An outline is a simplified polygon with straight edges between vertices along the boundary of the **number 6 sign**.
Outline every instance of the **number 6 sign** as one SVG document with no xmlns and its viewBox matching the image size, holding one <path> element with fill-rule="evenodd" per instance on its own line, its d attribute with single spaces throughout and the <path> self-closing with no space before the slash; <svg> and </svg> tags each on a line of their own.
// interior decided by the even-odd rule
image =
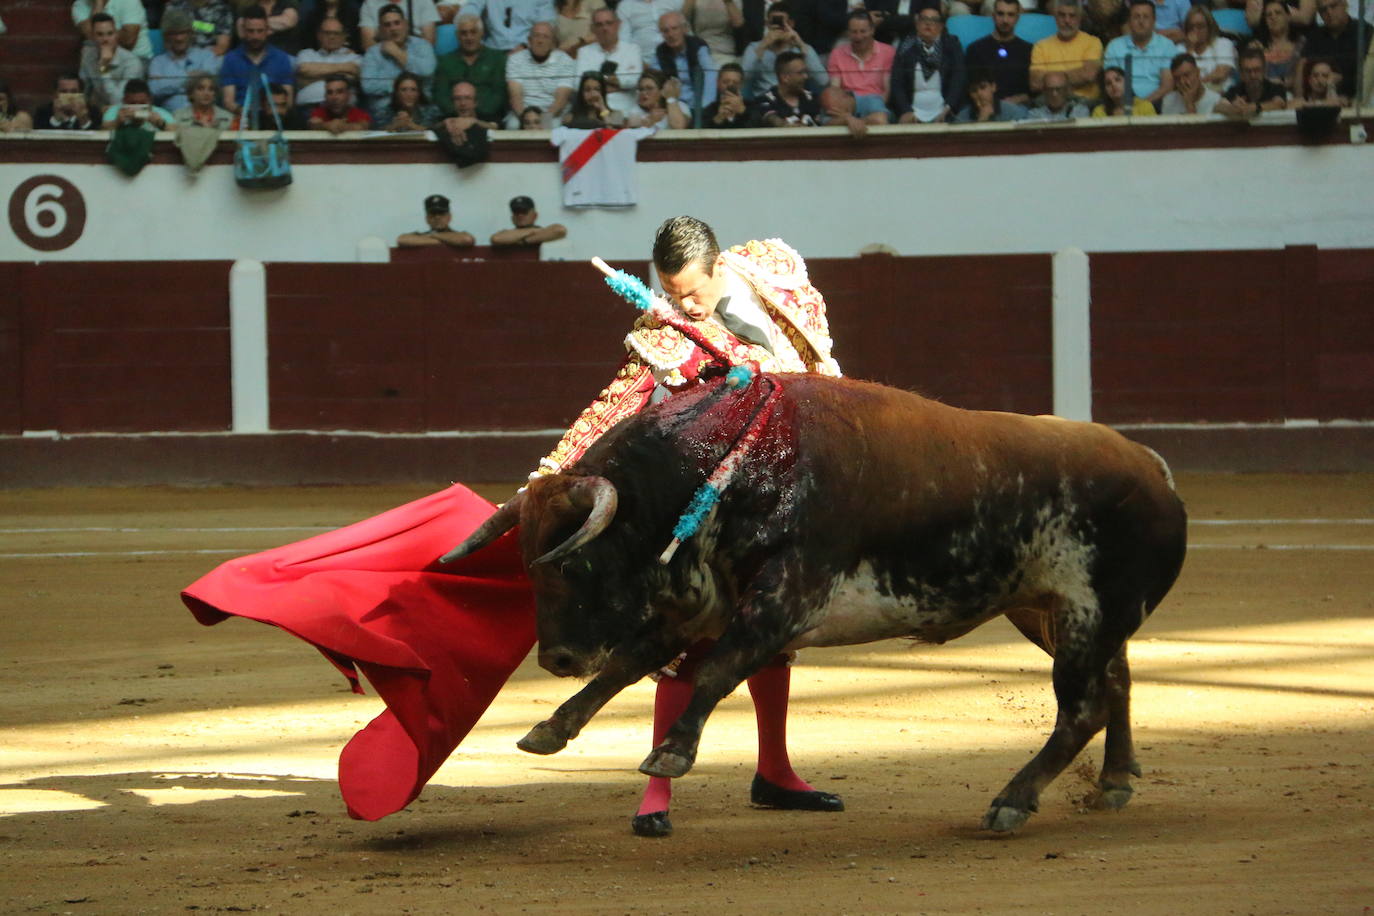
<svg viewBox="0 0 1374 916">
<path fill-rule="evenodd" d="M 30 178 L 19 185 L 11 196 L 8 208 L 9 224 L 15 235 L 30 248 L 45 252 L 61 250 L 71 246 L 81 237 L 86 221 L 86 209 L 84 199 L 79 190 L 70 182 L 58 176 L 41 175 Z"/>
</svg>

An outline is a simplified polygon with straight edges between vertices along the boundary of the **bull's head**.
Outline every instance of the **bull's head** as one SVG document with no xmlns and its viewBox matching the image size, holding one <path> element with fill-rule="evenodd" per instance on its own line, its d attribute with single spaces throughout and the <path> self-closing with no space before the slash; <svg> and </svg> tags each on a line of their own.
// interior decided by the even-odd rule
<svg viewBox="0 0 1374 916">
<path fill-rule="evenodd" d="M 603 477 L 558 474 L 537 479 L 501 508 L 461 544 L 443 557 L 445 563 L 475 552 L 518 524 L 523 558 L 536 597 L 540 666 L 559 676 L 583 676 L 595 672 L 607 652 L 642 621 L 647 605 L 646 568 L 635 569 L 626 559 L 640 553 L 627 526 L 612 526 L 620 499 L 615 485 Z"/>
</svg>

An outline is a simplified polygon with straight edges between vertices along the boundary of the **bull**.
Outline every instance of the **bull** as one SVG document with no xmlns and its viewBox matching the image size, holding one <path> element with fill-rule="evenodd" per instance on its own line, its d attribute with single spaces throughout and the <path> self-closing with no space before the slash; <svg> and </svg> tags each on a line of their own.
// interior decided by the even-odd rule
<svg viewBox="0 0 1374 916">
<path fill-rule="evenodd" d="M 638 769 L 649 776 L 680 777 L 693 766 L 703 725 L 719 701 L 778 652 L 902 637 L 939 645 L 1002 615 L 1051 657 L 1058 718 L 1044 746 L 995 797 L 981 824 L 998 833 L 1018 829 L 1036 809 L 1042 792 L 1104 726 L 1107 740 L 1099 781 L 1101 805 L 1118 809 L 1129 801 L 1139 768 L 1132 743 L 1126 642 L 1165 596 L 1181 570 L 1186 548 L 1186 514 L 1166 464 L 1156 453 L 1101 425 L 1005 413 L 961 410 L 878 384 L 810 375 L 763 375 L 739 388 L 720 380 L 696 387 L 618 424 L 566 472 L 535 480 L 445 558 L 467 555 L 515 526 L 536 599 L 540 665 L 558 676 L 591 676 L 586 685 L 518 743 L 539 755 L 557 752 L 620 690 L 664 666 L 699 639 L 716 640 L 697 672 L 691 703 Z M 732 476 L 703 502 L 703 483 L 731 462 Z M 684 509 L 696 498 L 701 524 L 693 534 L 682 530 Z"/>
</svg>

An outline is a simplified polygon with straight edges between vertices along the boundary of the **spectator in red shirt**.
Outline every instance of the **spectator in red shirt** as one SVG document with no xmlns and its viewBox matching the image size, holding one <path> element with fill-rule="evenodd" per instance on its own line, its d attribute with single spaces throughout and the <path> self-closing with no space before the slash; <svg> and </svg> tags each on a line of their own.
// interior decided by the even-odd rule
<svg viewBox="0 0 1374 916">
<path fill-rule="evenodd" d="M 313 130 L 324 130 L 336 135 L 347 132 L 368 130 L 371 126 L 371 120 L 367 113 L 353 104 L 353 91 L 349 80 L 345 76 L 337 75 L 326 78 L 325 97 L 323 103 L 312 111 L 309 120 L 309 127 Z"/>
</svg>

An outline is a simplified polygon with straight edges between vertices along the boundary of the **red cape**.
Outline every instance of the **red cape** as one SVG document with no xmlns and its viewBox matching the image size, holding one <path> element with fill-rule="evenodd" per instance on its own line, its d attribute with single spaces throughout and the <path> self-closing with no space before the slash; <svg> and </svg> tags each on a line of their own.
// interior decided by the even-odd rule
<svg viewBox="0 0 1374 916">
<path fill-rule="evenodd" d="M 181 597 L 198 621 L 209 626 L 234 615 L 276 625 L 316 646 L 362 692 L 357 671 L 364 673 L 388 708 L 352 738 L 339 756 L 340 791 L 352 817 L 375 821 L 406 806 L 471 729 L 535 642 L 534 603 L 513 531 L 472 556 L 444 567 L 436 559 L 463 539 L 495 510 L 493 505 L 459 484 L 453 487 L 347 527 L 275 549 L 226 562 L 188 587 Z"/>
</svg>

